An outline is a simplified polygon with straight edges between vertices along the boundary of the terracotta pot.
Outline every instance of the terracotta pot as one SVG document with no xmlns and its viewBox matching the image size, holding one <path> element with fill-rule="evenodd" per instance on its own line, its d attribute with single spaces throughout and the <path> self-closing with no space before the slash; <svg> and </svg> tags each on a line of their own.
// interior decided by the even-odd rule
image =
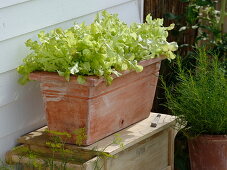
<svg viewBox="0 0 227 170">
<path fill-rule="evenodd" d="M 115 77 L 111 85 L 107 86 L 103 78 L 99 78 L 94 76 L 87 76 L 86 78 L 87 82 L 82 85 L 77 82 L 75 76 L 71 76 L 69 83 L 63 77 L 59 77 L 57 73 L 43 72 L 34 72 L 30 74 L 30 79 L 41 81 L 40 85 L 43 97 L 45 111 L 48 123 L 48 128 L 53 131 L 68 132 L 72 134 L 73 131 L 79 128 L 85 128 L 87 137 L 86 141 L 84 141 L 83 145 L 88 145 L 93 143 L 132 124 L 144 119 L 148 117 L 152 106 L 156 87 L 158 78 L 161 61 L 165 57 L 161 57 L 152 59 L 140 62 L 140 65 L 144 66 L 143 72 L 137 73 L 134 71 L 125 71 L 121 77 Z M 74 135 L 71 139 L 67 140 L 67 143 L 75 143 L 76 136 Z"/>
<path fill-rule="evenodd" d="M 205 136 L 200 136 L 193 139 L 188 140 L 188 141 L 190 160 L 191 169 L 194 170 L 227 170 L 227 135 L 203 135 Z"/>
</svg>

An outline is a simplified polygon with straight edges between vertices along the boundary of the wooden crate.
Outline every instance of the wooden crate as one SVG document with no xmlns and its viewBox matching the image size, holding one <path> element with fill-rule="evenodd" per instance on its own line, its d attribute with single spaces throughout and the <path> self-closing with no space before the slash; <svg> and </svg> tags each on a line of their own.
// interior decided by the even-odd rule
<svg viewBox="0 0 227 170">
<path fill-rule="evenodd" d="M 122 140 L 124 147 L 112 143 L 114 139 L 114 134 L 89 146 L 81 147 L 75 145 L 65 144 L 65 148 L 70 150 L 73 152 L 64 155 L 64 158 L 72 157 L 77 159 L 69 160 L 65 165 L 66 169 L 83 170 L 91 170 L 95 169 L 95 165 L 98 164 L 102 167 L 102 170 L 169 170 L 173 169 L 174 138 L 177 131 L 174 129 L 175 123 L 175 117 L 168 115 L 161 114 L 161 116 L 158 125 L 154 128 L 149 126 L 157 115 L 157 113 L 151 113 L 149 117 L 146 119 L 129 127 L 118 132 L 118 134 Z M 46 145 L 46 141 L 48 141 L 49 136 L 44 133 L 46 127 L 44 127 L 19 138 L 18 142 L 25 146 L 29 147 L 31 151 L 38 153 L 40 154 L 35 158 L 36 164 L 45 164 L 45 160 L 51 157 L 52 152 L 50 148 Z M 31 161 L 28 155 L 21 154 L 20 151 L 12 150 L 6 154 L 6 161 L 11 164 L 19 163 L 25 165 L 27 165 L 25 169 L 32 169 L 28 166 Z M 62 157 L 56 153 L 54 161 L 56 165 L 62 165 Z M 106 158 L 101 158 L 99 155 L 104 152 L 115 156 L 114 157 Z"/>
</svg>

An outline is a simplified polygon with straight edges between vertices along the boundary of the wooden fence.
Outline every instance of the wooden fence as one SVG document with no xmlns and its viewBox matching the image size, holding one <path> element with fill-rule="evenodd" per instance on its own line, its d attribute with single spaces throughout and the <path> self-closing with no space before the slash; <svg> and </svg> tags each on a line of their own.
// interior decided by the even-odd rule
<svg viewBox="0 0 227 170">
<path fill-rule="evenodd" d="M 149 14 L 154 18 L 165 18 L 166 13 L 172 13 L 176 15 L 180 15 L 184 14 L 186 8 L 185 8 L 187 4 L 183 3 L 179 0 L 144 0 L 144 21 L 148 13 Z M 168 113 L 168 109 L 167 111 L 161 104 L 165 103 L 164 92 L 161 87 L 161 83 L 159 82 L 157 87 L 156 94 L 152 111 L 157 112 Z M 194 44 L 196 33 L 195 31 L 186 31 L 182 32 L 183 35 L 177 37 L 170 34 L 168 40 L 171 41 L 175 41 L 179 44 Z M 168 79 L 168 77 L 166 77 L 171 71 L 169 67 L 169 63 L 168 61 L 164 61 L 161 66 L 160 75 L 164 75 L 164 79 Z M 167 26 L 174 22 L 174 20 L 170 20 L 164 19 L 164 25 Z M 185 47 L 185 49 L 181 51 L 181 55 L 185 55 L 189 49 L 187 48 L 189 47 Z M 184 24 L 185 20 L 181 20 L 178 22 L 182 22 L 182 24 Z"/>
</svg>

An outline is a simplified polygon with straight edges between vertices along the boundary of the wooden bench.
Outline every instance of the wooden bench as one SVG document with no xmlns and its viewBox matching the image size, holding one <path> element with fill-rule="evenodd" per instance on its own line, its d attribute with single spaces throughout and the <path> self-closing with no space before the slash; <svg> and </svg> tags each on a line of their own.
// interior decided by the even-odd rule
<svg viewBox="0 0 227 170">
<path fill-rule="evenodd" d="M 120 137 L 124 146 L 122 147 L 117 144 L 113 144 L 114 139 L 114 135 L 109 136 L 89 146 L 83 147 L 68 144 L 64 144 L 64 149 L 71 151 L 63 154 L 58 152 L 54 152 L 54 158 L 51 162 L 59 166 L 65 165 L 66 169 L 83 170 L 93 170 L 98 164 L 100 169 L 107 170 L 173 170 L 174 154 L 174 140 L 177 130 L 174 129 L 176 122 L 174 116 L 161 114 L 157 127 L 150 127 L 151 123 L 156 117 L 158 113 L 151 113 L 148 118 L 122 130 L 117 133 Z M 28 164 L 35 164 L 38 170 L 39 165 L 43 165 L 46 164 L 48 159 L 53 156 L 53 151 L 46 143 L 50 137 L 44 132 L 47 127 L 42 128 L 18 138 L 18 142 L 22 144 L 20 147 L 25 147 L 29 148 L 30 152 L 29 154 L 23 154 L 23 149 L 13 149 L 6 154 L 6 161 L 10 164 L 20 164 L 24 165 L 25 169 L 33 169 Z M 114 157 L 102 157 L 106 154 L 114 155 Z M 62 163 L 62 159 L 71 158 L 74 159 L 66 159 L 69 161 Z M 37 155 L 32 157 L 31 152 L 38 153 Z"/>
</svg>

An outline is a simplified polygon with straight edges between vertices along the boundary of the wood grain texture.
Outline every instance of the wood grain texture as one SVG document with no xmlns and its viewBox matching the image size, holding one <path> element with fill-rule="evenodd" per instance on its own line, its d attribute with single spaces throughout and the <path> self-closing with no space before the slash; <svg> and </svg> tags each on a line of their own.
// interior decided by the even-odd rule
<svg viewBox="0 0 227 170">
<path fill-rule="evenodd" d="M 37 98 L 37 103 L 42 100 L 39 98 L 42 96 L 38 93 L 39 89 L 40 91 L 39 84 L 35 82 L 31 82 L 23 86 L 18 83 L 18 77 L 19 77 L 15 69 L 11 71 L 9 71 L 3 74 L 0 74 L 0 108 L 4 106 L 22 99 L 27 98 L 30 96 L 34 96 L 34 98 Z"/>
<path fill-rule="evenodd" d="M 23 97 L 16 101 L 4 106 L 0 107 L 0 117 L 1 115 L 0 124 L 0 140 L 4 140 L 4 137 L 8 135 L 12 134 L 22 129 L 37 123 L 37 122 L 41 122 L 45 120 L 42 101 L 40 95 L 37 90 L 37 93 L 31 93 L 34 95 L 29 95 L 29 94 Z M 0 146 L 0 151 L 1 149 L 4 146 Z"/>
<path fill-rule="evenodd" d="M 171 169 L 172 170 L 174 170 L 174 141 L 176 133 L 176 130 L 172 129 L 174 128 L 169 128 L 168 135 L 168 165 L 170 165 Z"/>
<path fill-rule="evenodd" d="M 115 155 L 115 159 L 107 160 L 107 168 L 105 169 L 112 170 L 122 169 L 124 170 L 128 169 L 133 170 L 161 170 L 168 166 L 168 135 L 168 131 L 162 131 L 149 138 L 134 145 Z"/>
<path fill-rule="evenodd" d="M 164 26 L 168 26 L 172 23 L 177 22 L 174 20 L 169 20 L 165 18 L 165 14 L 169 13 L 173 13 L 174 15 L 181 16 L 185 14 L 186 10 L 187 3 L 180 2 L 182 1 L 180 0 L 144 0 L 144 20 L 148 13 L 149 15 L 150 13 L 153 18 L 164 18 Z M 197 31 L 195 30 L 189 30 L 185 31 L 182 31 L 180 35 L 178 36 L 174 35 L 170 32 L 168 37 L 168 41 L 175 41 L 179 44 L 177 45 L 188 44 L 194 44 L 196 35 L 197 35 Z M 156 112 L 160 112 L 169 114 L 167 108 L 161 105 L 166 102 L 165 100 L 164 89 L 162 88 L 162 84 L 159 80 L 158 85 L 156 92 L 156 95 L 152 111 Z M 173 75 L 172 70 L 171 64 L 168 62 L 164 62 L 160 70 L 160 75 L 163 75 L 164 80 L 169 80 L 169 75 Z M 187 52 L 190 50 L 195 50 L 190 47 L 185 47 L 180 49 L 180 52 L 178 49 L 178 53 L 183 57 L 186 56 Z M 186 25 L 185 20 L 182 16 L 182 19 L 178 21 L 182 26 Z"/>
<path fill-rule="evenodd" d="M 33 124 L 29 126 L 30 125 L 26 126 L 25 126 L 21 129 L 14 129 L 13 132 L 11 132 L 6 136 L 1 137 L 0 140 L 0 157 L 3 161 L 4 160 L 4 156 L 7 151 L 12 148 L 18 143 L 16 142 L 19 137 L 33 130 L 46 125 L 46 121 L 44 120 L 40 120 L 35 123 L 33 121 Z"/>
<path fill-rule="evenodd" d="M 3 8 L 8 7 L 14 5 L 15 5 L 29 1 L 32 1 L 30 0 L 6 0 L 8 1 L 4 0 L 0 0 L 0 9 Z"/>
<path fill-rule="evenodd" d="M 14 151 L 7 152 L 5 157 L 8 164 L 18 164 L 23 165 L 22 168 L 24 170 L 36 170 L 41 169 L 45 167 L 46 163 L 47 160 L 49 155 L 42 155 L 42 157 L 40 156 L 38 156 L 34 159 L 32 161 L 30 157 L 29 159 L 29 156 L 19 151 L 14 150 Z M 83 170 L 83 166 L 81 163 L 75 162 L 67 162 L 65 165 L 66 168 L 68 169 L 79 170 Z M 64 165 L 64 162 L 56 158 L 57 159 L 53 160 L 53 164 L 57 167 L 59 167 L 59 168 Z M 35 160 L 36 165 L 39 165 L 39 168 L 35 168 L 33 165 L 33 161 Z M 24 147 L 24 145 L 19 146 L 22 147 Z"/>
<path fill-rule="evenodd" d="M 65 148 L 73 150 L 79 150 L 77 149 L 87 150 L 91 150 L 95 147 L 97 151 L 103 151 L 105 147 L 105 152 L 112 154 L 116 154 L 120 152 L 124 149 L 126 149 L 144 140 L 169 128 L 174 126 L 176 122 L 175 123 L 175 118 L 174 116 L 161 114 L 161 115 L 160 119 L 156 128 L 150 127 L 151 122 L 157 115 L 159 113 L 151 113 L 149 117 L 118 132 L 117 133 L 122 139 L 122 143 L 124 144 L 124 148 L 122 148 L 118 145 L 112 143 L 114 139 L 114 134 L 107 137 L 89 146 L 84 147 L 80 147 L 75 145 L 65 144 Z M 48 138 L 45 134 L 44 132 L 47 127 L 42 128 L 21 137 L 18 140 L 19 143 L 34 145 L 46 146 L 45 142 L 49 139 Z"/>
<path fill-rule="evenodd" d="M 102 170 L 153 170 L 171 170 L 171 165 L 174 162 L 169 162 L 169 148 L 170 142 L 173 142 L 174 135 L 173 137 L 168 136 L 173 134 L 168 132 L 170 132 L 171 127 L 175 125 L 175 117 L 169 115 L 165 115 L 161 114 L 161 117 L 157 127 L 155 128 L 150 127 L 150 123 L 157 115 L 157 113 L 151 113 L 150 117 L 123 130 L 119 132 L 120 137 L 122 138 L 124 146 L 123 148 L 118 145 L 111 144 L 115 135 L 112 135 L 96 143 L 91 146 L 85 147 L 80 147 L 73 145 L 66 144 L 64 148 L 70 149 L 77 152 L 73 153 L 75 154 L 79 151 L 87 154 L 83 155 L 88 158 L 86 155 L 90 153 L 93 154 L 95 146 L 96 152 L 101 151 L 106 148 L 104 151 L 110 153 L 116 157 L 112 158 L 101 160 L 100 164 L 106 166 L 103 166 Z M 46 146 L 44 141 L 47 141 L 47 139 L 42 132 L 46 129 L 44 128 L 38 130 L 19 138 L 19 142 L 23 143 L 30 146 L 32 150 L 39 151 L 40 145 L 42 148 Z M 72 167 L 80 168 L 84 170 L 93 170 L 94 166 L 98 159 L 99 158 L 95 157 L 81 164 L 81 163 L 75 165 L 75 163 L 70 165 Z M 8 152 L 7 157 L 8 162 L 14 163 L 18 162 L 18 153 L 12 152 Z M 45 149 L 40 152 L 45 153 L 45 152 L 50 153 L 47 146 Z M 23 159 L 25 164 L 29 161 L 25 156 Z M 35 144 L 37 148 L 33 148 Z M 43 159 L 42 157 L 39 161 Z"/>
<path fill-rule="evenodd" d="M 85 0 L 82 1 L 78 0 L 34 0 L 26 3 L 23 3 L 5 8 L 0 9 L 0 15 L 5 26 L 2 28 L 3 34 L 0 34 L 0 41 L 3 41 L 7 39 L 12 38 L 24 34 L 48 27 L 52 25 L 58 24 L 62 22 L 76 18 L 105 9 L 125 3 L 131 0 L 119 0 L 111 1 L 97 0 L 93 1 Z M 24 24 L 26 23 L 33 23 L 31 24 Z"/>
</svg>

